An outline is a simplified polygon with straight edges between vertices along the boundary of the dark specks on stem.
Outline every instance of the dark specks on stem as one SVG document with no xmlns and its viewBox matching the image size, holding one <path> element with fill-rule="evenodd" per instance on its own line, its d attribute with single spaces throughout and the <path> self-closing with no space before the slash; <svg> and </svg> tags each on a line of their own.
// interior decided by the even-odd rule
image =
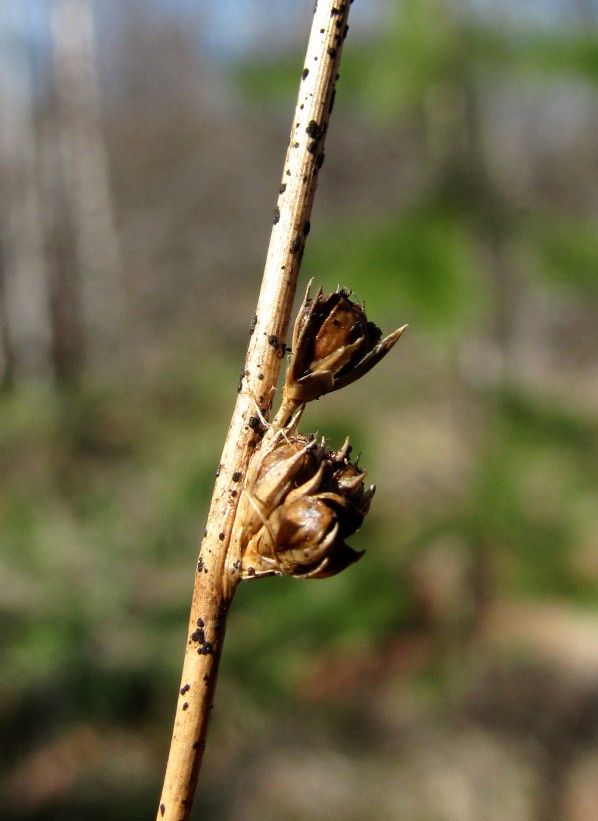
<svg viewBox="0 0 598 821">
<path fill-rule="evenodd" d="M 272 346 L 274 350 L 278 352 L 280 358 L 284 357 L 286 350 L 286 344 L 280 342 L 277 336 L 272 333 L 268 338 L 268 343 Z M 263 394 L 260 398 L 260 402 L 263 401 Z M 260 377 L 263 378 L 263 373 Z"/>
<path fill-rule="evenodd" d="M 273 224 L 275 225 L 279 222 L 280 218 L 280 209 L 278 206 L 274 209 L 273 220 Z"/>
<path fill-rule="evenodd" d="M 321 125 L 316 121 L 312 119 L 308 124 L 306 128 L 306 132 L 309 137 L 313 140 L 317 142 L 321 139 L 323 133 L 323 129 Z"/>
<path fill-rule="evenodd" d="M 161 816 L 163 816 L 165 815 L 166 807 L 164 803 L 161 803 L 160 806 L 160 812 Z"/>
<path fill-rule="evenodd" d="M 203 628 L 199 627 L 191 634 L 190 639 L 191 642 L 196 642 L 202 644 L 205 640 L 205 633 Z M 183 691 L 180 692 L 183 694 Z"/>
<path fill-rule="evenodd" d="M 197 653 L 201 655 L 205 655 L 213 653 L 213 644 L 206 640 L 204 627 L 199 627 L 191 634 L 189 643 L 193 642 L 200 646 L 197 647 Z M 181 695 L 185 695 L 182 688 Z"/>
<path fill-rule="evenodd" d="M 280 186 L 279 190 L 279 194 L 281 195 L 285 192 L 287 187 L 286 183 L 282 183 Z"/>
<path fill-rule="evenodd" d="M 327 53 L 330 58 L 333 59 L 336 57 L 337 53 L 337 49 L 332 47 L 327 48 Z"/>
<path fill-rule="evenodd" d="M 306 66 L 306 68 L 304 68 L 301 76 L 303 81 L 304 80 L 305 80 L 309 74 L 309 70 Z"/>
</svg>

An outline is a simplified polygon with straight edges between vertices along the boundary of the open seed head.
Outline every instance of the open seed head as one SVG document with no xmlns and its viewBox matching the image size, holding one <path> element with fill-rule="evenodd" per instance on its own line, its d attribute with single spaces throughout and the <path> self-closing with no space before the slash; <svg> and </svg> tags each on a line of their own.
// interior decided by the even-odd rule
<svg viewBox="0 0 598 821">
<path fill-rule="evenodd" d="M 344 540 L 358 529 L 369 508 L 374 488 L 364 488 L 365 473 L 350 461 L 348 454 L 350 449 L 347 441 L 340 451 L 332 452 L 322 448 L 310 450 L 310 468 L 302 473 L 303 483 L 298 483 L 299 471 L 292 481 L 285 484 L 281 500 L 262 521 L 258 528 L 252 527 L 245 531 L 245 542 L 241 551 L 241 577 L 246 578 L 275 574 L 290 575 L 299 578 L 323 578 L 337 573 L 361 557 L 362 552 L 354 551 Z M 246 492 L 250 499 L 251 488 L 247 487 Z"/>
<path fill-rule="evenodd" d="M 324 294 L 321 287 L 312 298 L 310 292 L 310 281 L 294 327 L 291 359 L 287 370 L 284 392 L 285 398 L 298 402 L 308 402 L 348 384 L 365 374 L 390 350 L 404 330 L 405 325 L 381 341 L 381 330 L 367 319 L 363 305 L 350 300 L 351 292 L 341 288 L 332 294 Z"/>
</svg>

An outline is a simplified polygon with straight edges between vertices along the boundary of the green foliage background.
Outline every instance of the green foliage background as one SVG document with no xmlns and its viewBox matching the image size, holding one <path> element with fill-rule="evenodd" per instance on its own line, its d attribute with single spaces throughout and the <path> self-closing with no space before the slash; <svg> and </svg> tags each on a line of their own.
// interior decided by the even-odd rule
<svg viewBox="0 0 598 821">
<path fill-rule="evenodd" d="M 350 286 L 385 330 L 408 321 L 411 327 L 389 358 L 359 384 L 309 407 L 303 423 L 339 444 L 348 433 L 378 489 L 371 514 L 354 544 L 368 549 L 361 563 L 330 581 L 306 583 L 275 579 L 242 585 L 233 606 L 195 817 L 221 819 L 552 819 L 583 819 L 596 789 L 584 775 L 598 754 L 595 704 L 598 666 L 594 627 L 598 625 L 596 360 L 598 243 L 595 230 L 596 149 L 581 126 L 552 141 L 525 108 L 566 110 L 567 90 L 586 96 L 588 120 L 597 121 L 598 35 L 594 27 L 556 26 L 545 32 L 489 23 L 454 5 L 429 1 L 398 4 L 374 40 L 348 39 L 318 203 L 302 271 L 328 288 Z M 0 675 L 1 766 L 7 819 L 143 819 L 154 813 L 170 732 L 198 544 L 230 411 L 259 278 L 260 252 L 254 248 L 234 277 L 189 291 L 191 310 L 167 313 L 147 356 L 130 367 L 89 370 L 75 385 L 7 387 L 0 399 L 0 497 L 2 668 Z M 261 123 L 287 121 L 301 60 L 300 50 L 292 57 L 237 64 L 226 80 L 236 95 L 228 126 L 248 108 L 259 108 Z M 226 328 L 203 316 L 204 307 L 230 301 L 231 292 L 239 296 Z M 452 798 L 460 783 L 469 797 L 465 807 Z M 231 220 L 225 229 L 232 244 L 238 227 Z M 492 131 L 504 115 L 512 130 Z"/>
</svg>

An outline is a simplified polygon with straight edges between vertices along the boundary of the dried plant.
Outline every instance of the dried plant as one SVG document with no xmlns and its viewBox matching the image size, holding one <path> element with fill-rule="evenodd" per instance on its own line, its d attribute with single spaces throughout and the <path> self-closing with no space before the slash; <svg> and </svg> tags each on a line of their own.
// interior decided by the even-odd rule
<svg viewBox="0 0 598 821">
<path fill-rule="evenodd" d="M 360 526 L 369 508 L 375 488 L 365 486 L 365 473 L 351 458 L 348 438 L 338 452 L 329 450 L 325 439 L 299 433 L 298 426 L 307 403 L 354 382 L 378 363 L 398 340 L 404 326 L 382 340 L 379 328 L 367 319 L 363 305 L 351 300 L 351 292 L 341 289 L 328 295 L 319 290 L 311 298 L 309 286 L 295 323 L 291 354 L 279 410 L 271 424 L 267 422 L 281 362 L 318 175 L 324 156 L 323 150 L 350 4 L 319 0 L 316 6 L 291 133 L 262 285 L 236 404 L 222 454 L 197 567 L 184 664 L 172 740 L 157 819 L 184 821 L 189 818 L 204 746 L 229 606 L 239 581 L 277 574 L 302 579 L 321 579 L 340 572 L 362 556 L 345 542 Z"/>
<path fill-rule="evenodd" d="M 368 320 L 363 305 L 352 301 L 344 288 L 325 295 L 321 288 L 312 299 L 309 285 L 295 322 L 292 351 L 287 369 L 281 407 L 250 462 L 233 529 L 227 567 L 227 584 L 237 574 L 242 579 L 278 574 L 303 579 L 323 578 L 336 574 L 362 556 L 343 541 L 359 528 L 369 508 L 375 487 L 364 487 L 365 472 L 349 460 L 350 448 L 348 437 L 339 452 L 328 451 L 325 439 L 298 433 L 298 424 L 307 403 L 351 383 L 369 371 L 392 347 L 404 331 L 405 325 L 380 342 L 381 330 Z"/>
<path fill-rule="evenodd" d="M 403 326 L 380 341 L 381 332 L 377 325 L 367 319 L 364 306 L 350 300 L 351 292 L 341 288 L 335 292 L 324 295 L 321 287 L 312 299 L 310 295 L 310 281 L 294 326 L 291 361 L 287 370 L 281 407 L 274 424 L 291 417 L 298 407 L 323 395 L 347 386 L 365 374 L 387 354 L 408 326 Z"/>
<path fill-rule="evenodd" d="M 313 436 L 304 436 L 294 431 L 280 431 L 280 436 L 263 457 L 261 451 L 255 456 L 256 467 L 250 466 L 250 473 L 233 532 L 232 546 L 240 558 L 239 570 L 242 580 L 277 574 L 303 579 L 328 577 L 337 573 L 362 556 L 343 541 L 358 529 L 369 508 L 375 487 L 364 488 L 365 473 L 348 459 L 350 449 L 348 438 L 339 452 L 328 451 L 324 440 L 319 441 Z"/>
</svg>

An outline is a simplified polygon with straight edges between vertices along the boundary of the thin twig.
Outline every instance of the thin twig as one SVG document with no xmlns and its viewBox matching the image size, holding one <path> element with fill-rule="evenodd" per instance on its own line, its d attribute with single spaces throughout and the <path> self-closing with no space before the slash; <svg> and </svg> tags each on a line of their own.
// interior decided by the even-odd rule
<svg viewBox="0 0 598 821">
<path fill-rule="evenodd" d="M 207 525 L 197 566 L 183 670 L 171 745 L 157 818 L 169 821 L 184 821 L 189 818 L 202 758 L 224 636 L 227 612 L 238 581 L 237 567 L 227 568 L 227 555 L 234 518 L 249 459 L 260 441 L 260 415 L 268 418 L 285 348 L 285 343 L 319 170 L 324 158 L 323 150 L 349 11 L 349 3 L 321 0 L 316 5 L 290 138 L 257 309 L 235 409 L 232 417 L 216 479 Z"/>
</svg>

